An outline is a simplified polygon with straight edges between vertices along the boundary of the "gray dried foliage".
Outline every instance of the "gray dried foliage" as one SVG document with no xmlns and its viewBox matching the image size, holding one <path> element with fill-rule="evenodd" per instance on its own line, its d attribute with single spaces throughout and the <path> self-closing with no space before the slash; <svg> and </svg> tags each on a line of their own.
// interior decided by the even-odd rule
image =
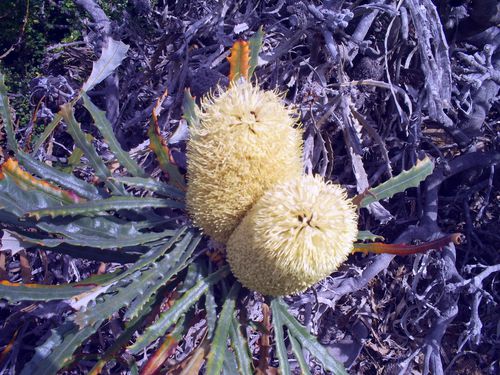
<svg viewBox="0 0 500 375">
<path fill-rule="evenodd" d="M 262 24 L 266 33 L 257 79 L 262 86 L 287 91 L 286 100 L 298 109 L 305 132 L 305 169 L 346 185 L 352 193 L 361 192 L 414 165 L 422 152 L 433 156 L 438 167 L 422 187 L 361 212 L 362 226 L 395 242 L 427 241 L 458 230 L 467 236 L 466 244 L 446 247 L 443 251 L 408 257 L 385 255 L 354 256 L 336 273 L 302 295 L 288 298 L 292 310 L 354 374 L 434 374 L 499 373 L 499 314 L 498 272 L 500 268 L 498 221 L 500 210 L 497 172 L 499 153 L 498 94 L 500 82 L 499 7 L 495 1 L 465 1 L 453 2 L 424 0 L 322 1 L 161 1 L 133 0 L 120 19 L 110 19 L 95 0 L 75 0 L 82 11 L 84 42 L 48 47 L 43 76 L 32 83 L 32 105 L 47 93 L 38 113 L 39 120 L 51 118 L 60 103 L 73 94 L 82 78 L 90 73 L 92 57 L 99 54 L 103 39 L 110 35 L 130 45 L 129 57 L 121 68 L 100 86 L 93 98 L 105 108 L 123 144 L 145 152 L 144 133 L 155 100 L 168 88 L 170 95 L 164 104 L 161 126 L 167 135 L 175 131 L 181 117 L 181 103 L 184 87 L 192 87 L 198 98 L 219 84 L 226 85 L 228 49 L 237 38 L 249 38 Z M 23 315 L 25 304 L 10 310 L 8 319 L 24 319 L 19 335 L 26 335 L 32 344 L 61 318 L 62 305 L 52 304 Z M 70 258 L 49 256 L 51 276 L 63 280 L 76 280 Z M 248 315 L 259 320 L 261 299 L 255 297 L 248 306 Z M 76 262 L 75 268 L 86 276 L 95 265 Z M 8 324 L 3 325 L 1 337 L 13 337 Z M 102 336 L 101 345 L 109 345 L 113 335 Z M 258 336 L 248 337 L 258 351 Z M 311 368 L 321 374 L 320 366 L 311 361 Z M 47 264 L 33 255 L 32 264 Z M 9 269 L 11 279 L 18 274 Z"/>
</svg>

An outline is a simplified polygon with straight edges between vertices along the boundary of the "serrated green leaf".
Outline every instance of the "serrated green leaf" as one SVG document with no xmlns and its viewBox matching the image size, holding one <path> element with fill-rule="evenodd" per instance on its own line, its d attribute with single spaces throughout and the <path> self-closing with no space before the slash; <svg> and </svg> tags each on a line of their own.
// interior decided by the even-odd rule
<svg viewBox="0 0 500 375">
<path fill-rule="evenodd" d="M 433 172 L 434 164 L 427 155 L 423 160 L 419 160 L 415 166 L 408 170 L 403 172 L 374 188 L 370 189 L 362 199 L 359 205 L 361 207 L 366 207 L 368 204 L 379 201 L 383 199 L 389 198 L 398 193 L 402 192 L 411 187 L 418 187 L 420 183 L 426 179 Z"/>
<path fill-rule="evenodd" d="M 238 364 L 238 369 L 240 374 L 245 375 L 251 375 L 253 374 L 251 362 L 252 362 L 247 341 L 243 335 L 241 331 L 241 326 L 237 317 L 233 315 L 231 324 L 230 331 L 231 344 L 235 353 Z"/>
<path fill-rule="evenodd" d="M 10 149 L 14 151 L 18 150 L 18 145 L 15 136 L 15 132 L 10 111 L 10 107 L 7 92 L 7 88 L 5 85 L 4 76 L 0 71 L 0 116 L 3 120 L 3 125 L 5 129 L 7 136 L 7 144 Z"/>
<path fill-rule="evenodd" d="M 332 357 L 328 352 L 305 327 L 300 324 L 288 311 L 288 306 L 279 298 L 273 299 L 275 308 L 273 311 L 273 322 L 275 318 L 275 309 L 283 324 L 286 325 L 289 331 L 302 345 L 305 348 L 316 358 L 320 361 L 325 369 L 331 371 L 337 375 L 348 375 L 342 364 Z"/>
<path fill-rule="evenodd" d="M 156 241 L 168 239 L 174 232 L 171 230 L 167 230 L 160 232 L 142 233 L 138 236 L 130 238 L 112 239 L 106 239 L 102 238 L 96 239 L 89 238 L 86 243 L 80 239 L 66 238 L 39 238 L 27 236 L 26 234 L 16 233 L 17 236 L 24 241 L 50 248 L 57 247 L 63 244 L 67 244 L 75 246 L 90 247 L 101 249 L 130 247 L 142 245 Z"/>
<path fill-rule="evenodd" d="M 189 88 L 184 91 L 183 104 L 182 106 L 183 110 L 183 116 L 186 120 L 190 127 L 199 127 L 200 121 L 197 112 L 197 106 L 193 97 L 190 92 Z"/>
<path fill-rule="evenodd" d="M 187 273 L 181 285 L 176 288 L 177 293 L 182 294 L 184 293 L 193 287 L 199 279 L 201 279 L 203 275 L 202 275 L 200 270 L 200 266 L 198 262 L 191 262 L 188 267 Z"/>
<path fill-rule="evenodd" d="M 120 41 L 117 41 L 109 37 L 106 40 L 102 49 L 101 55 L 97 61 L 93 62 L 93 66 L 91 74 L 82 87 L 82 92 L 87 92 L 93 89 L 98 84 L 108 77 L 122 62 L 125 59 L 129 46 Z"/>
<path fill-rule="evenodd" d="M 132 187 L 139 188 L 154 192 L 158 194 L 158 195 L 170 197 L 174 199 L 183 200 L 185 196 L 185 193 L 171 186 L 160 181 L 155 180 L 151 178 L 131 177 L 112 177 L 112 179 L 116 181 L 127 185 Z"/>
<path fill-rule="evenodd" d="M 82 180 L 81 180 L 70 174 L 64 173 L 37 160 L 20 150 L 19 150 L 16 155 L 19 161 L 27 171 L 44 179 L 53 182 L 66 189 L 73 191 L 78 195 L 89 200 L 97 200 L 102 198 L 96 187 Z"/>
<path fill-rule="evenodd" d="M 310 373 L 309 367 L 304 357 L 301 346 L 297 339 L 290 334 L 290 331 L 289 333 L 289 337 L 294 355 L 296 358 L 299 364 L 301 371 L 302 375 L 309 375 Z"/>
<path fill-rule="evenodd" d="M 272 320 L 274 332 L 275 341 L 276 349 L 276 355 L 279 362 L 279 370 L 280 374 L 287 375 L 291 374 L 289 363 L 287 350 L 285 342 L 284 332 L 283 328 L 284 322 L 282 318 L 281 312 L 279 308 L 278 299 L 274 298 L 271 302 Z"/>
<path fill-rule="evenodd" d="M 145 177 L 146 175 L 140 166 L 131 158 L 129 154 L 122 149 L 120 144 L 113 133 L 112 125 L 106 117 L 106 113 L 93 104 L 88 96 L 84 93 L 83 98 L 84 106 L 90 113 L 94 121 L 94 125 L 98 128 L 102 136 L 109 146 L 112 153 L 114 154 L 121 165 L 126 168 L 131 175 L 139 177 Z"/>
<path fill-rule="evenodd" d="M 384 237 L 375 234 L 369 231 L 365 230 L 366 231 L 358 231 L 357 238 L 358 241 L 374 241 L 380 239 L 380 240 L 384 240 Z"/>
<path fill-rule="evenodd" d="M 165 243 L 154 247 L 146 253 L 140 257 L 141 258 L 137 261 L 122 274 L 121 273 L 121 278 L 124 279 L 131 276 L 136 272 L 144 268 L 148 265 L 154 262 L 166 253 L 176 242 L 180 240 L 187 230 L 187 226 L 183 226 L 178 228 L 169 240 Z M 188 234 L 191 236 L 193 234 Z"/>
<path fill-rule="evenodd" d="M 258 65 L 258 60 L 260 51 L 262 47 L 264 35 L 263 26 L 260 26 L 258 30 L 249 40 L 250 56 L 249 67 L 249 71 L 248 75 L 250 79 L 252 76 L 255 70 Z"/>
<path fill-rule="evenodd" d="M 0 298 L 4 298 L 13 303 L 20 301 L 47 301 L 67 299 L 79 294 L 83 293 L 93 288 L 93 286 L 82 285 L 82 283 L 73 283 L 61 285 L 26 284 L 11 283 L 3 280 L 0 283 Z"/>
<path fill-rule="evenodd" d="M 140 293 L 136 299 L 131 303 L 124 316 L 123 320 L 128 320 L 133 319 L 137 316 L 139 312 L 149 299 L 152 296 L 163 286 L 181 269 L 187 266 L 186 263 L 191 256 L 201 240 L 201 236 L 198 235 L 193 238 L 192 234 L 188 233 L 181 241 L 177 243 L 172 251 L 165 255 L 165 257 L 156 263 L 156 267 L 151 270 L 149 277 L 151 281 L 145 290 Z"/>
<path fill-rule="evenodd" d="M 142 209 L 155 207 L 184 208 L 184 204 L 178 201 L 160 198 L 138 197 L 122 197 L 119 196 L 95 201 L 89 201 L 76 204 L 71 204 L 58 207 L 30 211 L 27 215 L 34 217 L 38 220 L 42 217 L 49 216 L 53 218 L 56 217 L 66 216 L 89 215 L 103 213 L 107 211 L 132 210 Z"/>
<path fill-rule="evenodd" d="M 215 331 L 216 324 L 217 320 L 217 306 L 214 295 L 212 286 L 210 286 L 205 294 L 205 305 L 207 324 L 207 339 L 211 339 Z"/>
<path fill-rule="evenodd" d="M 40 346 L 36 348 L 34 357 L 26 364 L 21 372 L 21 375 L 30 375 L 34 374 L 41 375 L 54 375 L 61 369 L 71 363 L 73 359 L 73 354 L 78 347 L 91 335 L 95 332 L 100 324 L 80 328 L 71 322 L 67 322 L 53 330 L 51 336 Z"/>
<path fill-rule="evenodd" d="M 235 282 L 227 296 L 218 320 L 217 325 L 211 345 L 209 354 L 208 354 L 206 366 L 206 375 L 219 375 L 223 367 L 225 356 L 227 352 L 227 345 L 229 333 L 236 304 L 236 300 L 240 289 L 240 283 Z"/>
<path fill-rule="evenodd" d="M 148 327 L 142 335 L 140 335 L 134 344 L 128 347 L 132 354 L 137 354 L 155 340 L 165 333 L 169 327 L 177 322 L 179 318 L 189 310 L 204 294 L 210 285 L 217 282 L 229 273 L 229 269 L 225 267 L 202 279 L 179 299 L 166 311 L 161 314 L 155 323 Z"/>
<path fill-rule="evenodd" d="M 223 364 L 221 373 L 224 375 L 233 375 L 238 374 L 238 368 L 235 355 L 230 349 L 230 348 L 226 346 L 226 347 L 223 360 Z"/>
<path fill-rule="evenodd" d="M 164 253 L 170 247 L 170 243 L 165 246 L 146 254 L 130 268 L 107 283 L 100 286 L 104 292 L 96 299 L 97 295 L 93 296 L 96 302 L 92 305 L 78 311 L 74 316 L 75 323 L 82 327 L 95 324 L 103 317 L 108 318 L 122 308 L 129 305 L 131 301 L 137 298 L 147 290 L 152 281 L 161 278 L 161 273 L 157 273 L 158 265 L 154 262 L 157 256 Z M 172 271 L 171 275 L 175 275 L 185 267 L 185 264 L 175 264 L 170 264 L 168 271 Z M 169 254 L 165 254 L 167 264 L 171 258 Z M 141 264 L 144 266 L 139 268 L 137 264 Z"/>
<path fill-rule="evenodd" d="M 10 158 L 1 165 L 3 175 L 10 177 L 12 181 L 24 191 L 39 191 L 53 198 L 58 202 L 63 203 L 77 203 L 84 200 L 71 191 L 64 190 L 44 180 L 35 177 L 21 168 L 17 160 L 13 158 Z"/>
<path fill-rule="evenodd" d="M 60 201 L 42 192 L 34 190 L 32 191 L 25 191 L 18 186 L 9 175 L 4 175 L 4 178 L 0 182 L 0 206 L 4 210 L 13 214 L 19 217 L 23 217 L 27 211 L 33 208 L 44 208 L 50 206 L 55 206 L 62 203 Z"/>
<path fill-rule="evenodd" d="M 93 146 L 87 141 L 85 133 L 81 129 L 80 125 L 76 120 L 74 116 L 74 109 L 72 103 L 67 103 L 63 105 L 62 104 L 60 112 L 67 125 L 67 131 L 71 136 L 78 147 L 83 150 L 86 156 L 89 160 L 90 164 L 95 171 L 97 177 L 102 181 L 117 195 L 128 195 L 121 185 L 109 179 L 111 177 L 111 173 Z"/>
</svg>

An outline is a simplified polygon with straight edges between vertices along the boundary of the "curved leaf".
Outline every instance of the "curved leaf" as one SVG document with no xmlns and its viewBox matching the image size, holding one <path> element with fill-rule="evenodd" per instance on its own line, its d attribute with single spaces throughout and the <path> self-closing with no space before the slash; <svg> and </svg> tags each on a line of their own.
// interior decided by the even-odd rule
<svg viewBox="0 0 500 375">
<path fill-rule="evenodd" d="M 60 112 L 67 125 L 67 131 L 73 139 L 77 147 L 81 149 L 89 160 L 90 164 L 95 171 L 96 175 L 100 180 L 105 182 L 108 187 L 116 194 L 123 195 L 128 195 L 121 185 L 109 179 L 111 177 L 111 173 L 93 146 L 87 141 L 85 133 L 81 129 L 80 125 L 76 120 L 74 116 L 74 109 L 72 103 L 67 103 L 63 105 L 62 104 Z"/>
<path fill-rule="evenodd" d="M 21 169 L 16 159 L 8 158 L 0 167 L 3 173 L 9 175 L 12 179 L 21 189 L 29 191 L 33 189 L 38 190 L 55 198 L 63 202 L 70 203 L 77 203 L 82 201 L 83 199 L 71 191 L 66 191 L 55 186 L 45 181 L 32 176 L 27 172 Z"/>
<path fill-rule="evenodd" d="M 29 155 L 20 150 L 19 150 L 16 155 L 19 161 L 29 172 L 38 176 L 42 176 L 46 180 L 51 181 L 66 189 L 73 191 L 81 197 L 91 200 L 96 200 L 102 198 L 96 187 L 84 181 L 79 179 L 72 175 L 62 172 L 39 161 L 33 158 Z"/>
<path fill-rule="evenodd" d="M 123 150 L 114 133 L 113 132 L 112 125 L 106 117 L 106 113 L 98 108 L 85 93 L 83 97 L 84 106 L 90 113 L 94 121 L 94 125 L 98 128 L 101 134 L 108 145 L 111 151 L 116 157 L 120 164 L 127 169 L 128 172 L 134 176 L 145 177 L 146 175 L 136 161 L 132 159 L 128 153 Z"/>
</svg>

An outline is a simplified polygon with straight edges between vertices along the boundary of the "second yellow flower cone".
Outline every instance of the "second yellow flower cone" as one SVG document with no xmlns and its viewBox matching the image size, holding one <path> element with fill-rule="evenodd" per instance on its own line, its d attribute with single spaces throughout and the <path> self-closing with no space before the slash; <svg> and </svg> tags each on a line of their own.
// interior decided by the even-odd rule
<svg viewBox="0 0 500 375">
<path fill-rule="evenodd" d="M 302 130 L 295 127 L 292 111 L 283 105 L 280 97 L 274 91 L 263 91 L 248 82 L 232 83 L 228 90 L 215 97 L 209 97 L 202 102 L 200 117 L 200 126 L 191 128 L 187 152 L 188 162 L 188 187 L 186 199 L 188 210 L 195 224 L 216 241 L 225 243 L 246 213 L 262 195 L 266 191 L 278 183 L 295 178 L 302 173 Z"/>
<path fill-rule="evenodd" d="M 227 245 L 227 258 L 233 273 L 245 287 L 266 295 L 277 296 L 299 293 L 331 274 L 345 261 L 352 250 L 357 234 L 357 215 L 355 207 L 347 197 L 344 189 L 338 185 L 324 182 L 321 177 L 308 175 L 294 178 L 273 187 L 260 198 L 231 236 Z"/>
</svg>

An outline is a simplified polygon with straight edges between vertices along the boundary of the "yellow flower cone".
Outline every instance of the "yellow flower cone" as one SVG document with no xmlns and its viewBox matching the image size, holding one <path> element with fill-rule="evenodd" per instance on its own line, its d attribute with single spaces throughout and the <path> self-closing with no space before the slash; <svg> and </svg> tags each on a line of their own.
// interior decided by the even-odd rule
<svg viewBox="0 0 500 375">
<path fill-rule="evenodd" d="M 329 183 L 325 183 L 321 177 L 302 176 L 277 185 L 263 195 L 247 214 L 231 236 L 227 245 L 227 258 L 233 273 L 243 285 L 262 294 L 275 296 L 299 293 L 331 274 L 343 263 L 351 252 L 357 235 L 357 218 L 356 209 L 342 187 Z"/>
<path fill-rule="evenodd" d="M 232 84 L 229 89 L 218 96 L 205 99 L 202 103 L 202 109 L 200 115 L 200 126 L 191 128 L 187 152 L 188 164 L 187 168 L 188 184 L 186 199 L 188 210 L 195 224 L 215 240 L 224 243 L 247 212 L 266 190 L 278 183 L 299 176 L 302 171 L 302 131 L 294 127 L 295 121 L 292 117 L 292 112 L 282 104 L 282 99 L 273 91 L 263 91 L 247 82 Z"/>
</svg>

